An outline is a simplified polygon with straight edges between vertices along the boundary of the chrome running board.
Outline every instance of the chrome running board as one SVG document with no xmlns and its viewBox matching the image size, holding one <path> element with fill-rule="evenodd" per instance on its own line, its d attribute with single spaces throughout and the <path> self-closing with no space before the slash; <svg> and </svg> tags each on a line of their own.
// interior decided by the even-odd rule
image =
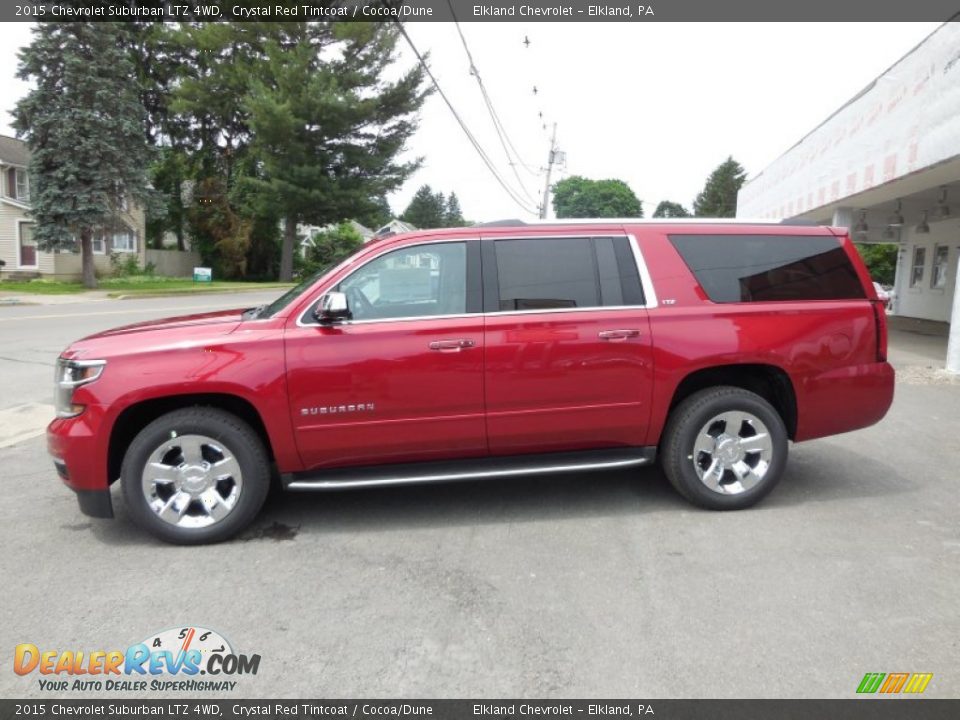
<svg viewBox="0 0 960 720">
<path fill-rule="evenodd" d="M 282 475 L 285 489 L 299 491 L 326 491 L 399 485 L 513 477 L 614 469 L 645 465 L 653 462 L 656 455 L 655 446 L 574 452 L 477 458 L 463 460 L 344 468 Z"/>
</svg>

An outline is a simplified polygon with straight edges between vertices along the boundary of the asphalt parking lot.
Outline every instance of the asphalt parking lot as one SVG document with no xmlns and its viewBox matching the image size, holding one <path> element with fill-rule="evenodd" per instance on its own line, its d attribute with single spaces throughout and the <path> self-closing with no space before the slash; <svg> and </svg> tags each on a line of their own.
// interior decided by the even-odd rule
<svg viewBox="0 0 960 720">
<path fill-rule="evenodd" d="M 946 341 L 935 334 L 894 331 L 891 357 L 900 374 L 894 406 L 884 422 L 864 431 L 794 446 L 783 483 L 758 508 L 733 514 L 695 510 L 674 494 L 658 470 L 273 497 L 253 530 L 237 541 L 210 547 L 178 548 L 157 542 L 132 527 L 116 489 L 117 520 L 96 521 L 79 514 L 74 497 L 58 480 L 29 418 L 49 412 L 53 359 L 71 339 L 109 326 L 177 313 L 264 302 L 254 295 L 120 301 L 37 307 L 0 307 L 0 459 L 4 520 L 0 527 L 0 697 L 84 697 L 40 691 L 36 674 L 22 678 L 11 671 L 13 647 L 26 641 L 47 649 L 122 649 L 162 629 L 198 625 L 218 630 L 238 652 L 262 655 L 258 675 L 241 677 L 230 697 L 688 697 L 851 698 L 865 672 L 933 672 L 926 697 L 960 697 L 960 498 L 960 382 L 937 372 Z"/>
</svg>

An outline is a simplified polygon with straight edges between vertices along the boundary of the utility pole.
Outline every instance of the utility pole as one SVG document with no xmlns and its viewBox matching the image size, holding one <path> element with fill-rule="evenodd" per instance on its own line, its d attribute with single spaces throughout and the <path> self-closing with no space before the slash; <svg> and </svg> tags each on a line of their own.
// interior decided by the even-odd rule
<svg viewBox="0 0 960 720">
<path fill-rule="evenodd" d="M 542 202 L 539 215 L 540 219 L 547 219 L 548 206 L 550 186 L 551 171 L 557 155 L 556 146 L 556 132 L 557 124 L 554 122 L 548 157 L 548 163 L 546 171 L 546 178 Z"/>
</svg>

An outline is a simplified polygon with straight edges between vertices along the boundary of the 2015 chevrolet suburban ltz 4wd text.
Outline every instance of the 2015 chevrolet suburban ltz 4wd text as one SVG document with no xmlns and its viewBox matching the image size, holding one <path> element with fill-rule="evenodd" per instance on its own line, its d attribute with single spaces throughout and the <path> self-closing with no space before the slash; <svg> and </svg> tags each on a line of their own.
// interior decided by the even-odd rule
<svg viewBox="0 0 960 720">
<path fill-rule="evenodd" d="M 170 319 L 118 328 L 75 342 L 58 358 L 56 380 L 57 417 L 48 427 L 48 447 L 60 476 L 77 494 L 83 513 L 112 518 L 110 484 L 119 478 L 129 513 L 143 528 L 172 543 L 205 543 L 229 538 L 253 521 L 267 494 L 275 469 L 287 490 L 320 490 L 634 466 L 660 461 L 671 484 L 688 500 L 707 509 L 745 509 L 770 492 L 784 471 L 789 440 L 801 442 L 878 423 L 893 402 L 894 372 L 886 360 L 886 316 L 866 270 L 845 232 L 836 228 L 756 224 L 583 221 L 532 225 L 520 223 L 411 233 L 369 243 L 344 263 L 310 278 L 268 306 Z"/>
</svg>

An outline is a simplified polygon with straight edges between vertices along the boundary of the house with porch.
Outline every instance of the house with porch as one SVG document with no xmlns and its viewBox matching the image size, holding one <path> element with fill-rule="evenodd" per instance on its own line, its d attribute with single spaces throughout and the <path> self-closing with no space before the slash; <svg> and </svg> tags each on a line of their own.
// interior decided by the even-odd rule
<svg viewBox="0 0 960 720">
<path fill-rule="evenodd" d="M 3 278 L 32 279 L 41 277 L 62 280 L 78 280 L 82 275 L 81 259 L 78 246 L 47 252 L 40 249 L 33 237 L 34 222 L 30 216 L 30 180 L 28 172 L 30 154 L 26 142 L 0 134 L 0 259 L 3 263 L 0 269 Z M 95 267 L 98 273 L 108 274 L 111 270 L 110 255 L 115 252 L 124 260 L 132 254 L 136 256 L 141 267 L 145 265 L 145 217 L 142 208 L 132 204 L 120 212 L 113 222 L 96 232 L 93 243 Z"/>
</svg>

